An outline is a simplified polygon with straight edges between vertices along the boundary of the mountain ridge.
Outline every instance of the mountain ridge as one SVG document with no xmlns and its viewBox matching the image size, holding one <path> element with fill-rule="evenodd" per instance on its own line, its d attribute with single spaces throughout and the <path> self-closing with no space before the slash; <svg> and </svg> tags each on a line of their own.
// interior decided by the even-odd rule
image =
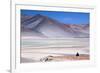
<svg viewBox="0 0 100 73">
<path fill-rule="evenodd" d="M 22 15 L 21 16 L 21 31 L 24 32 L 33 32 L 31 31 L 35 32 L 40 33 L 47 37 L 53 38 L 53 37 L 57 38 L 58 36 L 58 38 L 63 37 L 89 37 L 89 24 L 83 25 L 69 24 L 65 24 L 58 21 L 49 17 L 39 14 L 38 14 L 34 16 Z"/>
</svg>

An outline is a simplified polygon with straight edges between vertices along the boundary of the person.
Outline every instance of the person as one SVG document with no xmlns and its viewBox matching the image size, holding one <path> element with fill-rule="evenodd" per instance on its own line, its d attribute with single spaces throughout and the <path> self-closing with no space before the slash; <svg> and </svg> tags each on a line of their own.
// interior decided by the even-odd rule
<svg viewBox="0 0 100 73">
<path fill-rule="evenodd" d="M 79 53 L 77 51 L 76 56 L 79 56 Z"/>
</svg>

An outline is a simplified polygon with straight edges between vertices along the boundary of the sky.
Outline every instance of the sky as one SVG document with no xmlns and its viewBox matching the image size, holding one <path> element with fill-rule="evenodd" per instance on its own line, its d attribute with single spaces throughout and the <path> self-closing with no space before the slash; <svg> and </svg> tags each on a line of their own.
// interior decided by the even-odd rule
<svg viewBox="0 0 100 73">
<path fill-rule="evenodd" d="M 21 15 L 30 15 L 35 16 L 33 15 L 40 14 L 46 16 L 47 16 L 58 21 L 62 23 L 69 24 L 89 24 L 89 20 L 90 14 L 89 13 L 77 12 L 62 12 L 58 11 L 60 12 L 56 11 L 58 12 L 54 11 L 44 11 L 30 10 L 21 10 Z"/>
</svg>

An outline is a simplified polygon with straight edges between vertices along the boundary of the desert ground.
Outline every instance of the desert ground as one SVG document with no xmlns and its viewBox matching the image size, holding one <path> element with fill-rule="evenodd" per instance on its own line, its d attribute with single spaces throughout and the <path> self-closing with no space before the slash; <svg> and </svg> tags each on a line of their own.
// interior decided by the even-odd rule
<svg viewBox="0 0 100 73">
<path fill-rule="evenodd" d="M 35 39 L 25 38 L 23 39 L 22 37 L 21 46 L 21 63 L 27 63 L 42 62 L 61 61 L 67 61 L 71 60 L 69 61 L 85 60 L 89 60 L 89 38 L 75 38 L 59 39 Z M 77 52 L 80 55 L 76 56 Z"/>
</svg>

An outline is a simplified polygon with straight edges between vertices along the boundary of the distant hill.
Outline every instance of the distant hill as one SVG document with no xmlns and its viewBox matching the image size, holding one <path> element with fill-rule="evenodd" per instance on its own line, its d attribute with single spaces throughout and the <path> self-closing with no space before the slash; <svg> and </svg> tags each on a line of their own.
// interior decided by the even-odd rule
<svg viewBox="0 0 100 73">
<path fill-rule="evenodd" d="M 21 15 L 21 31 L 23 34 L 24 36 L 26 32 L 27 33 L 26 36 L 30 36 L 28 35 L 40 37 L 53 38 L 60 38 L 75 37 L 82 37 L 80 38 L 85 37 L 89 37 L 89 24 L 82 24 L 84 25 L 80 24 L 81 25 L 75 24 L 65 24 L 58 21 L 49 17 L 42 15 L 38 14 L 34 16 L 25 15 Z"/>
</svg>

